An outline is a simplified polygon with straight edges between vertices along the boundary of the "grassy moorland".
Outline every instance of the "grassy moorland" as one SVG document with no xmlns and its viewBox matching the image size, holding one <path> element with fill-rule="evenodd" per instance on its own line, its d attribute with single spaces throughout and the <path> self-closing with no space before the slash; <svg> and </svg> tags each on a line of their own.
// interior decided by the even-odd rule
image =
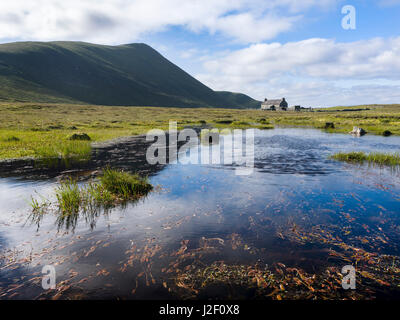
<svg viewBox="0 0 400 320">
<path fill-rule="evenodd" d="M 245 128 L 252 127 L 268 129 L 274 126 L 303 126 L 324 129 L 327 122 L 334 122 L 334 128 L 325 129 L 331 132 L 349 132 L 353 126 L 361 126 L 370 134 L 382 134 L 387 130 L 396 135 L 400 135 L 400 105 L 344 107 L 324 109 L 318 112 L 278 112 L 254 110 L 200 108 L 127 107 L 82 105 L 22 103 L 0 103 L 1 120 L 0 125 L 0 159 L 5 159 L 25 157 L 43 158 L 60 157 L 64 158 L 85 157 L 90 154 L 90 143 L 96 141 L 104 141 L 118 137 L 142 134 L 153 128 L 167 129 L 170 120 L 177 121 L 179 127 L 206 124 L 219 128 Z M 81 132 L 85 133 L 90 137 L 91 141 L 70 140 L 71 135 Z M 353 109 L 362 108 L 362 111 L 339 111 L 345 109 Z"/>
</svg>

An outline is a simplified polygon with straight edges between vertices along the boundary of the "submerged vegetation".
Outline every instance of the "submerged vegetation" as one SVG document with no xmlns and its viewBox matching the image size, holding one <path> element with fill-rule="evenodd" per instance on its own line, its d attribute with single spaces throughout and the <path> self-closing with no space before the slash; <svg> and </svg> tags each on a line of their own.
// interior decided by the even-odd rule
<svg viewBox="0 0 400 320">
<path fill-rule="evenodd" d="M 279 262 L 270 267 L 263 267 L 259 265 L 228 265 L 222 262 L 214 263 L 209 266 L 182 273 L 177 276 L 173 285 L 179 288 L 182 294 L 186 298 L 192 299 L 204 295 L 210 295 L 210 291 L 216 288 L 231 288 L 232 294 L 227 289 L 224 298 L 237 299 L 249 298 L 279 300 L 304 300 L 350 299 L 354 300 L 366 298 L 365 294 L 368 290 L 368 285 L 382 287 L 379 291 L 383 291 L 392 285 L 399 285 L 398 280 L 394 282 L 393 277 L 399 276 L 398 260 L 391 257 L 386 257 L 376 261 L 369 260 L 374 267 L 362 267 L 362 270 L 357 272 L 357 277 L 362 280 L 357 283 L 357 293 L 352 290 L 345 292 L 342 288 L 342 278 L 341 269 L 337 266 L 331 266 L 317 273 L 309 273 L 300 268 L 289 267 Z M 241 288 L 241 290 L 232 290 L 236 288 Z M 332 256 L 337 252 L 332 251 Z M 243 296 L 238 295 L 239 291 Z"/>
<path fill-rule="evenodd" d="M 56 201 L 55 205 L 57 214 L 57 223 L 60 229 L 64 224 L 68 230 L 72 225 L 73 229 L 81 212 L 85 217 L 87 221 L 89 217 L 92 227 L 94 222 L 93 218 L 99 213 L 100 209 L 108 209 L 117 204 L 129 201 L 135 201 L 149 193 L 153 188 L 147 178 L 143 178 L 136 174 L 132 174 L 118 170 L 107 168 L 104 171 L 98 182 L 90 182 L 80 187 L 77 182 L 71 178 L 62 182 L 55 190 Z M 32 197 L 31 207 L 32 205 L 32 213 L 29 219 L 39 226 L 40 221 L 50 205 L 50 203 L 46 200 L 42 203 Z"/>
<path fill-rule="evenodd" d="M 331 156 L 331 158 L 339 161 L 343 161 L 353 163 L 363 163 L 367 162 L 371 164 L 374 164 L 390 166 L 396 166 L 400 165 L 400 153 L 393 154 L 389 153 L 378 153 L 376 152 L 367 154 L 363 152 L 350 152 L 348 153 L 337 153 Z"/>
<path fill-rule="evenodd" d="M 270 129 L 276 126 L 304 126 L 317 128 L 331 132 L 337 132 L 348 133 L 355 126 L 360 126 L 370 133 L 387 136 L 389 131 L 394 135 L 400 135 L 400 105 L 358 107 L 350 108 L 332 108 L 316 110 L 312 112 L 283 112 L 275 111 L 201 108 L 128 107 L 56 104 L 20 103 L 1 103 L 0 112 L 3 120 L 0 124 L 0 159 L 28 157 L 43 159 L 76 159 L 89 157 L 91 152 L 91 142 L 99 142 L 125 136 L 144 134 L 149 130 L 156 128 L 167 130 L 170 118 L 177 121 L 179 128 L 187 127 L 204 126 L 222 128 L 249 128 Z M 81 136 L 85 140 L 70 140 Z M 326 123 L 333 124 L 326 128 Z"/>
</svg>

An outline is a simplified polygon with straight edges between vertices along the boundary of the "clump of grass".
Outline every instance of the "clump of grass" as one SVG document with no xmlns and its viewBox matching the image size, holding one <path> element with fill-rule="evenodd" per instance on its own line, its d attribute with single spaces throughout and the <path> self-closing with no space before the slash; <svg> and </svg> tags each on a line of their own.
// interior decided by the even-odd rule
<svg viewBox="0 0 400 320">
<path fill-rule="evenodd" d="M 96 207 L 102 206 L 107 208 L 111 207 L 114 202 L 114 196 L 109 190 L 105 189 L 104 185 L 97 183 L 90 182 L 87 186 L 85 190 L 86 205 L 86 209 L 93 209 Z"/>
<path fill-rule="evenodd" d="M 152 185 L 149 183 L 147 178 L 143 178 L 136 174 L 131 174 L 126 172 L 110 169 L 109 168 L 104 170 L 103 176 L 100 178 L 100 182 L 103 187 L 108 191 L 117 196 L 125 200 L 138 198 L 146 194 L 152 190 Z"/>
<path fill-rule="evenodd" d="M 268 119 L 262 118 L 258 120 L 259 123 L 264 125 L 269 124 L 271 123 L 267 120 Z"/>
<path fill-rule="evenodd" d="M 56 125 L 51 125 L 46 128 L 50 130 L 64 129 L 64 126 L 59 124 L 54 124 Z"/>
<path fill-rule="evenodd" d="M 387 137 L 392 135 L 392 132 L 388 130 L 384 130 L 382 133 L 383 136 Z"/>
<path fill-rule="evenodd" d="M 48 128 L 43 128 L 36 127 L 29 129 L 34 132 L 43 132 L 50 131 L 50 129 Z"/>
<path fill-rule="evenodd" d="M 331 156 L 331 158 L 340 161 L 355 163 L 362 163 L 367 162 L 373 164 L 383 165 L 390 166 L 395 166 L 400 165 L 400 154 L 396 153 L 395 154 L 387 153 L 380 153 L 376 152 L 367 154 L 363 152 L 351 152 L 349 153 L 337 153 Z"/>
<path fill-rule="evenodd" d="M 15 136 L 11 136 L 6 138 L 5 137 L 4 141 L 9 142 L 16 142 L 20 141 L 20 138 L 19 138 Z"/>
<path fill-rule="evenodd" d="M 50 203 L 49 202 L 45 200 L 41 202 L 40 201 L 32 197 L 31 196 L 31 200 L 30 204 L 32 208 L 32 213 L 31 213 L 29 218 L 32 222 L 36 224 L 39 230 L 40 221 L 41 222 L 43 217 L 47 212 L 50 205 Z"/>
<path fill-rule="evenodd" d="M 91 139 L 89 135 L 85 133 L 74 133 L 73 135 L 69 137 L 69 140 L 88 141 L 92 140 Z"/>
<path fill-rule="evenodd" d="M 232 124 L 233 121 L 231 120 L 219 120 L 215 122 L 218 124 Z"/>
<path fill-rule="evenodd" d="M 240 125 L 249 126 L 250 124 L 248 122 L 244 121 L 235 121 L 231 124 L 236 125 Z"/>
<path fill-rule="evenodd" d="M 37 212 L 43 208 L 43 204 L 41 203 L 36 199 L 32 197 L 31 198 L 31 204 L 30 202 L 33 211 Z"/>
<path fill-rule="evenodd" d="M 70 227 L 75 228 L 80 213 L 83 213 L 86 220 L 93 226 L 101 208 L 107 210 L 119 203 L 124 203 L 130 200 L 134 201 L 145 195 L 152 190 L 153 186 L 149 183 L 147 178 L 143 178 L 136 174 L 132 174 L 118 170 L 107 168 L 98 182 L 92 182 L 80 187 L 75 180 L 69 179 L 63 182 L 56 188 L 55 193 L 57 201 L 56 206 L 58 210 L 57 224 L 59 228 L 65 226 L 68 230 Z M 49 204 L 47 201 L 42 203 L 32 198 L 31 204 L 32 208 L 31 221 L 39 224 Z"/>
<path fill-rule="evenodd" d="M 324 128 L 327 129 L 335 129 L 335 126 L 333 122 L 326 122 Z"/>
<path fill-rule="evenodd" d="M 84 195 L 82 194 L 80 189 L 77 184 L 74 180 L 71 179 L 66 181 L 61 183 L 61 184 L 56 190 L 56 195 L 59 209 L 62 215 L 74 215 L 78 214 L 81 207 L 84 199 Z"/>
<path fill-rule="evenodd" d="M 269 124 L 264 124 L 266 125 L 260 125 L 256 126 L 257 129 L 264 130 L 274 129 L 274 126 Z"/>
<path fill-rule="evenodd" d="M 83 202 L 83 197 L 79 188 L 76 182 L 71 179 L 63 183 L 56 189 L 56 192 L 58 211 L 57 223 L 59 230 L 64 224 L 67 230 L 72 227 L 74 229 L 77 223 L 81 206 Z"/>
<path fill-rule="evenodd" d="M 367 161 L 383 165 L 387 165 L 391 166 L 400 165 L 400 154 L 376 153 L 372 153 L 367 156 Z"/>
<path fill-rule="evenodd" d="M 340 161 L 351 162 L 356 162 L 361 163 L 365 161 L 366 161 L 367 157 L 365 153 L 361 152 L 356 152 L 344 153 L 340 152 L 333 155 L 330 158 Z"/>
<path fill-rule="evenodd" d="M 113 205 L 114 198 L 106 189 L 105 191 L 101 184 L 91 182 L 84 186 L 79 187 L 76 181 L 70 179 L 62 183 L 56 190 L 58 213 L 56 224 L 60 230 L 64 225 L 67 230 L 71 228 L 75 229 L 80 214 L 82 213 L 86 221 L 89 222 L 92 228 L 94 227 L 96 219 L 99 214 L 100 208 L 108 209 Z"/>
</svg>

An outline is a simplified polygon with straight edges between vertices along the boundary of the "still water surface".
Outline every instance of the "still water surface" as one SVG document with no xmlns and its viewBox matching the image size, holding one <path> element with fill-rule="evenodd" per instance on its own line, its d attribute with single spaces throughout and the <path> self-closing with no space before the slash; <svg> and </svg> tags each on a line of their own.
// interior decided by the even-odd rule
<svg viewBox="0 0 400 320">
<path fill-rule="evenodd" d="M 101 213 L 89 219 L 79 219 L 74 229 L 58 228 L 54 214 L 47 214 L 39 225 L 29 223 L 30 197 L 54 199 L 54 189 L 57 185 L 57 179 L 28 180 L 23 177 L 0 177 L 0 299 L 43 298 L 108 298 L 143 299 L 231 297 L 242 298 L 253 297 L 251 292 L 227 292 L 218 290 L 189 291 L 176 280 L 183 274 L 205 268 L 215 262 L 238 266 L 273 266 L 277 263 L 302 270 L 310 274 L 317 274 L 329 267 L 356 263 L 352 258 L 348 261 L 332 256 L 333 241 L 377 255 L 389 255 L 397 259 L 400 255 L 400 173 L 396 170 L 340 163 L 329 159 L 329 155 L 340 151 L 395 152 L 400 150 L 400 137 L 384 137 L 368 135 L 363 137 L 327 133 L 312 129 L 284 129 L 255 131 L 255 169 L 253 174 L 246 176 L 236 176 L 232 166 L 216 165 L 189 165 L 173 164 L 154 170 L 149 179 L 156 189 L 137 203 L 115 208 L 106 214 Z M 41 287 L 41 270 L 44 265 L 54 265 L 57 273 L 58 290 L 45 292 Z M 121 161 L 126 169 L 126 159 L 121 157 L 113 161 L 113 166 L 118 167 Z M 321 236 L 310 240 L 309 233 L 317 230 Z M 387 297 L 393 297 L 399 292 L 389 287 Z M 132 171 L 140 169 L 135 166 Z"/>
</svg>

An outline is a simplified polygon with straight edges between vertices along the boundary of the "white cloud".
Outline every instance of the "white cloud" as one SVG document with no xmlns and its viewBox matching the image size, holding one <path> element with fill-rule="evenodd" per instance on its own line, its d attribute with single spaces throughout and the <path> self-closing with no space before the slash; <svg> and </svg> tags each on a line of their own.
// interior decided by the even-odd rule
<svg viewBox="0 0 400 320">
<path fill-rule="evenodd" d="M 257 42 L 273 38 L 280 33 L 291 29 L 295 21 L 301 17 L 298 13 L 312 7 L 326 7 L 333 4 L 337 0 L 272 0 L 268 1 L 260 0 L 159 0 L 71 0 L 67 1 L 59 0 L 38 0 L 32 1 L 20 0 L 0 1 L 0 40 L 6 41 L 10 39 L 21 40 L 79 40 L 113 44 L 131 42 L 148 32 L 156 32 L 161 31 L 170 26 L 183 26 L 192 31 L 207 31 L 213 33 L 217 32 L 242 42 Z"/>
<path fill-rule="evenodd" d="M 356 104 L 368 99 L 373 102 L 383 103 L 393 98 L 395 102 L 400 100 L 400 94 L 398 90 L 400 83 L 400 37 L 388 39 L 379 38 L 361 41 L 342 43 L 329 39 L 310 39 L 282 44 L 278 43 L 265 43 L 255 44 L 243 49 L 232 52 L 223 57 L 207 60 L 204 64 L 206 72 L 196 77 L 216 90 L 227 90 L 245 92 L 259 99 L 265 96 L 274 97 L 287 96 L 293 103 L 318 104 L 316 105 L 351 103 Z M 340 85 L 347 81 L 353 81 L 352 87 Z M 388 83 L 375 85 L 371 82 L 379 83 L 382 79 L 386 79 Z"/>
<path fill-rule="evenodd" d="M 290 30 L 295 22 L 299 20 L 299 16 L 286 17 L 271 15 L 262 16 L 255 18 L 251 13 L 243 13 L 241 14 L 231 15 L 224 17 L 218 18 L 214 25 L 210 28 L 237 39 L 239 41 L 244 43 L 261 41 L 265 39 L 272 39 L 282 32 Z"/>
<path fill-rule="evenodd" d="M 198 61 L 199 66 L 204 63 L 204 72 L 197 77 L 214 89 L 244 92 L 260 99 L 266 95 L 274 97 L 287 96 L 290 102 L 317 105 L 351 104 L 369 102 L 395 102 L 400 100 L 400 38 L 384 39 L 379 38 L 354 42 L 341 43 L 331 39 L 314 39 L 285 43 L 262 43 L 274 38 L 283 32 L 293 30 L 306 15 L 306 11 L 314 8 L 323 9 L 330 8 L 344 1 L 340 0 L 145 0 L 31 0 L 0 1 L 0 43 L 15 40 L 77 40 L 108 44 L 117 44 L 133 42 L 148 34 L 163 31 L 172 26 L 179 26 L 193 32 L 206 32 L 220 35 L 238 42 L 245 43 L 249 47 L 231 52 L 221 51 L 212 53 L 196 48 L 187 50 L 179 58 L 188 61 Z M 380 0 L 380 4 L 385 6 L 398 5 L 400 0 Z M 170 49 L 176 52 L 176 44 L 167 44 Z M 388 79 L 383 85 L 376 79 Z M 343 83 L 352 80 L 352 86 Z M 156 45 L 157 49 L 167 50 Z"/>
<path fill-rule="evenodd" d="M 381 6 L 388 7 L 400 5 L 400 0 L 380 0 L 379 3 Z"/>
<path fill-rule="evenodd" d="M 205 62 L 205 68 L 211 73 L 229 77 L 233 79 L 245 77 L 249 81 L 258 81 L 270 77 L 282 76 L 284 74 L 337 79 L 344 78 L 381 78 L 400 79 L 400 37 L 385 40 L 380 38 L 346 43 L 339 43 L 329 39 L 311 39 L 283 44 L 279 43 L 265 43 L 255 44 L 243 49 L 233 52 L 222 58 Z"/>
</svg>

